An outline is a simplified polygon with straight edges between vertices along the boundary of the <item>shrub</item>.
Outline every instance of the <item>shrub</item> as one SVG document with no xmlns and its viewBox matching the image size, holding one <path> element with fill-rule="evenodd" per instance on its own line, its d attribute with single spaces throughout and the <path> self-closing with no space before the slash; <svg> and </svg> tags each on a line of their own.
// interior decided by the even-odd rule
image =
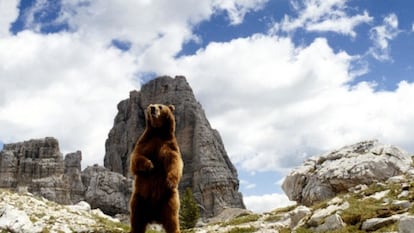
<svg viewBox="0 0 414 233">
<path fill-rule="evenodd" d="M 183 229 L 189 229 L 195 227 L 196 224 L 199 218 L 200 212 L 199 214 L 199 209 L 195 200 L 193 196 L 192 192 L 190 188 L 186 188 L 184 195 L 181 195 L 180 206 L 180 212 L 179 216 L 180 222 L 180 227 Z"/>
</svg>

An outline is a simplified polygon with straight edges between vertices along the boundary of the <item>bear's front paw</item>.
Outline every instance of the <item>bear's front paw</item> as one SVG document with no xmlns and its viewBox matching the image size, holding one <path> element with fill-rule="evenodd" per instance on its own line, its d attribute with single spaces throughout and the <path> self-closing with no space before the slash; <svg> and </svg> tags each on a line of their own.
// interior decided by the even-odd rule
<svg viewBox="0 0 414 233">
<path fill-rule="evenodd" d="M 142 171 L 151 171 L 154 167 L 153 163 L 149 160 L 145 160 L 145 161 L 142 165 Z"/>
</svg>

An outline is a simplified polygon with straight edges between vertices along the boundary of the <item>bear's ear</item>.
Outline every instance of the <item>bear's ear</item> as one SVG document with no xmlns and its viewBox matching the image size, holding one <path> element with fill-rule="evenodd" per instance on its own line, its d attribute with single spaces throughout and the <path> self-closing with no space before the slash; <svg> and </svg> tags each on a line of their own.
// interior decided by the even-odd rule
<svg viewBox="0 0 414 233">
<path fill-rule="evenodd" d="M 173 111 L 174 113 L 175 107 L 174 105 L 168 105 L 168 106 L 172 113 Z"/>
</svg>

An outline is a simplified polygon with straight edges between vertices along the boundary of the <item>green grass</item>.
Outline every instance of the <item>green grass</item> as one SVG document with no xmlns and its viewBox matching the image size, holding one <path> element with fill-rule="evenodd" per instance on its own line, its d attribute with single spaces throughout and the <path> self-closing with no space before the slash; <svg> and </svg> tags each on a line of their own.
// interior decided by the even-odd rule
<svg viewBox="0 0 414 233">
<path fill-rule="evenodd" d="M 263 220 L 266 222 L 277 222 L 281 220 L 283 216 L 280 214 L 275 214 L 277 215 L 272 215 L 268 216 Z"/>
<path fill-rule="evenodd" d="M 230 220 L 230 221 L 222 223 L 221 226 L 228 226 L 239 225 L 245 223 L 256 221 L 259 219 L 260 215 L 256 214 L 250 214 L 248 215 L 243 215 Z"/>
<path fill-rule="evenodd" d="M 258 230 L 257 228 L 250 226 L 251 227 L 244 228 L 240 227 L 236 227 L 226 232 L 227 233 L 252 233 Z"/>
<path fill-rule="evenodd" d="M 298 205 L 290 205 L 290 206 L 279 208 L 275 210 L 270 212 L 270 214 L 274 215 L 282 213 L 286 213 L 290 211 L 295 209 Z"/>
<path fill-rule="evenodd" d="M 99 215 L 93 215 L 95 219 L 98 224 L 104 226 L 107 233 L 108 232 L 118 233 L 129 232 L 130 230 L 130 226 L 127 224 L 120 222 L 118 222 L 112 221 L 106 218 L 98 216 Z"/>
</svg>

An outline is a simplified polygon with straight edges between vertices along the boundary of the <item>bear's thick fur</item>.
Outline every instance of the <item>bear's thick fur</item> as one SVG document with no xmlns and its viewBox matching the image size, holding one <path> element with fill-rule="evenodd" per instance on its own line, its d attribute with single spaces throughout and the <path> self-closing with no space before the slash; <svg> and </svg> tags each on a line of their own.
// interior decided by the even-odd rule
<svg viewBox="0 0 414 233">
<path fill-rule="evenodd" d="M 175 120 L 173 112 L 175 110 L 173 105 L 152 104 L 147 107 L 145 114 L 146 116 L 146 126 L 145 130 L 138 140 L 130 157 L 130 170 L 134 177 L 134 189 L 130 201 L 130 211 L 131 233 L 144 233 L 148 224 L 154 222 L 162 224 L 167 233 L 175 233 L 180 232 L 179 221 L 179 209 L 180 205 L 179 200 L 178 185 L 182 175 L 183 163 L 175 135 Z"/>
</svg>

